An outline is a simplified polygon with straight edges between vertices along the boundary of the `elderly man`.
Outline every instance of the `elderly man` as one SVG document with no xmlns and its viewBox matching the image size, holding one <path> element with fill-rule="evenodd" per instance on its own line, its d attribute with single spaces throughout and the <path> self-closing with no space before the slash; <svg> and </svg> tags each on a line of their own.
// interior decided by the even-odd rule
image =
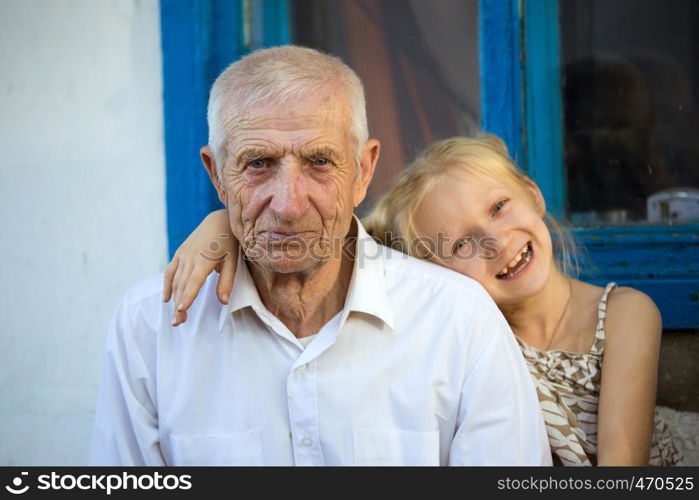
<svg viewBox="0 0 699 500">
<path fill-rule="evenodd" d="M 93 464 L 199 465 L 216 464 L 331 465 L 550 464 L 548 443 L 533 386 L 511 331 L 489 296 L 473 280 L 375 244 L 352 213 L 365 196 L 379 153 L 379 142 L 368 138 L 363 89 L 358 77 L 339 60 L 307 48 L 283 47 L 257 51 L 232 65 L 214 83 L 209 104 L 209 146 L 202 149 L 201 157 L 222 202 L 229 210 L 232 233 L 243 245 L 232 294 L 226 307 L 218 304 L 214 281 L 209 279 L 179 332 L 171 326 L 172 306 L 161 302 L 162 277 L 156 277 L 133 287 L 119 305 L 110 329 L 104 375 L 98 404 L 91 460 Z"/>
</svg>

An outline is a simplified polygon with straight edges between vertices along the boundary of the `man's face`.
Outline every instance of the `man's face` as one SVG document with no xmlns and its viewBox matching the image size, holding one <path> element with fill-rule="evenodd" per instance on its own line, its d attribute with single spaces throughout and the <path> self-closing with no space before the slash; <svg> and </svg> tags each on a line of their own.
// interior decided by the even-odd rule
<svg viewBox="0 0 699 500">
<path fill-rule="evenodd" d="M 227 161 L 222 170 L 218 188 L 220 197 L 228 208 L 232 232 L 241 243 L 248 258 L 270 271 L 284 273 L 309 273 L 333 256 L 339 256 L 342 243 L 350 227 L 354 207 L 363 199 L 371 175 L 355 164 L 355 145 L 349 132 L 348 107 L 340 98 L 312 98 L 292 105 L 259 107 L 244 114 L 237 122 L 227 145 Z"/>
</svg>

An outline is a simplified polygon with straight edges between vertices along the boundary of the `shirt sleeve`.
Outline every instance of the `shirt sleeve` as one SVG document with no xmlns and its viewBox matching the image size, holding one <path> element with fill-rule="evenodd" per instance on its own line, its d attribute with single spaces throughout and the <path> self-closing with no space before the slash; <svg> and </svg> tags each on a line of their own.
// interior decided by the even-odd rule
<svg viewBox="0 0 699 500">
<path fill-rule="evenodd" d="M 126 466 L 130 465 L 151 466 L 165 465 L 159 445 L 158 420 L 155 393 L 155 383 L 153 373 L 145 359 L 152 358 L 148 354 L 148 346 L 144 345 L 143 339 L 150 339 L 154 342 L 155 336 L 153 332 L 140 332 L 135 338 L 131 318 L 131 308 L 124 298 L 119 305 L 110 323 L 101 383 L 98 398 L 93 437 L 89 461 L 90 465 Z M 137 328 L 146 329 L 144 324 Z"/>
<path fill-rule="evenodd" d="M 483 320 L 477 322 L 476 334 L 489 338 L 473 366 L 467 374 L 463 384 L 457 422 L 457 428 L 450 451 L 449 465 L 490 465 L 494 466 L 539 465 L 553 465 L 545 427 L 534 386 L 522 355 L 511 330 L 499 311 L 488 313 L 481 308 Z"/>
</svg>

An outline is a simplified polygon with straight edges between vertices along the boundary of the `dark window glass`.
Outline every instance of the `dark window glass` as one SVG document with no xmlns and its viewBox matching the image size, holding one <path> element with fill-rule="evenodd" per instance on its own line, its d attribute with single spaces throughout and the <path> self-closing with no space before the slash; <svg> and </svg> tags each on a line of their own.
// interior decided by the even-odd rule
<svg viewBox="0 0 699 500">
<path fill-rule="evenodd" d="M 433 140 L 477 132 L 480 122 L 480 96 L 477 33 L 478 19 L 477 0 L 442 0 L 435 2 L 420 0 L 296 0 L 291 2 L 293 43 L 316 48 L 340 57 L 357 72 L 365 85 L 370 135 L 382 141 L 381 158 L 364 209 L 386 190 L 395 176 L 414 156 L 417 151 Z"/>
<path fill-rule="evenodd" d="M 568 214 L 573 222 L 581 224 L 621 224 L 678 223 L 699 221 L 699 114 L 697 104 L 699 97 L 699 3 L 695 0 L 561 0 L 561 39 L 564 82 L 565 144 Z"/>
</svg>

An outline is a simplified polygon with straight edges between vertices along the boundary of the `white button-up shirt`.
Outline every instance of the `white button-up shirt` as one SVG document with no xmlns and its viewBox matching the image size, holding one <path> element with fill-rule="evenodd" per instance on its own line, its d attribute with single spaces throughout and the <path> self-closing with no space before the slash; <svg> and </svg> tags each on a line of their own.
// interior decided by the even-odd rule
<svg viewBox="0 0 699 500">
<path fill-rule="evenodd" d="M 549 446 L 535 391 L 514 336 L 497 307 L 481 286 L 467 277 L 376 244 L 358 223 L 357 255 L 344 308 L 319 331 L 305 349 L 288 328 L 263 305 L 245 262 L 240 260 L 228 306 L 221 306 L 216 297 L 216 276 L 209 278 L 188 313 L 188 322 L 177 328 L 171 327 L 172 303 L 162 303 L 162 275 L 134 286 L 121 301 L 110 327 L 103 378 L 99 395 L 90 463 L 102 465 L 551 465 Z"/>
</svg>

